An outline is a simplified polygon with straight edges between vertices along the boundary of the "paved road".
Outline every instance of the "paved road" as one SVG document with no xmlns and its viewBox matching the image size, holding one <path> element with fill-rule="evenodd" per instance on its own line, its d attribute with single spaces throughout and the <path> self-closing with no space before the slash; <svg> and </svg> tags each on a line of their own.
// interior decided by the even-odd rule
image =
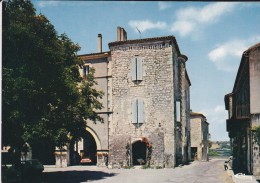
<svg viewBox="0 0 260 183">
<path fill-rule="evenodd" d="M 100 168 L 93 166 L 76 166 L 65 168 L 56 168 L 46 167 L 44 171 L 43 178 L 43 183 L 79 183 L 83 182 L 104 183 L 210 183 L 230 183 L 230 180 L 227 174 L 224 170 L 223 166 L 224 160 L 219 159 L 215 159 L 208 162 L 193 162 L 189 165 L 172 169 L 114 169 Z"/>
</svg>

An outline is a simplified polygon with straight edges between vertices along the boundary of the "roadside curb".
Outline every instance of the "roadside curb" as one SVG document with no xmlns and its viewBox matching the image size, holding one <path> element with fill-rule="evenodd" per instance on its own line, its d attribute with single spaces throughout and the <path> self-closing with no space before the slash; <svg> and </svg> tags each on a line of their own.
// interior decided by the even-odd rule
<svg viewBox="0 0 260 183">
<path fill-rule="evenodd" d="M 230 181 L 228 180 L 225 182 L 230 183 L 258 183 L 258 182 L 254 176 L 252 175 L 248 176 L 250 175 L 245 175 L 240 177 L 242 178 L 237 177 L 234 173 L 232 169 L 228 163 L 228 165 L 227 174 L 230 180 Z M 249 179 L 250 178 L 252 179 Z"/>
<path fill-rule="evenodd" d="M 228 165 L 227 173 L 228 177 L 229 180 L 225 181 L 228 183 L 235 183 L 234 177 L 234 173 L 231 167 Z"/>
</svg>

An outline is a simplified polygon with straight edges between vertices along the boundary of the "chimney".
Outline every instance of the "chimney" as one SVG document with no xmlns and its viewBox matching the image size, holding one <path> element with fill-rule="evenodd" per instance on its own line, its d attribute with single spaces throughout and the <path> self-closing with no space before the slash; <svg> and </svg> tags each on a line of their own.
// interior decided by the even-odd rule
<svg viewBox="0 0 260 183">
<path fill-rule="evenodd" d="M 117 41 L 126 41 L 127 39 L 127 34 L 125 30 L 123 30 L 125 29 L 121 27 L 117 27 Z"/>
<path fill-rule="evenodd" d="M 121 27 L 117 27 L 117 41 L 121 41 Z"/>
<path fill-rule="evenodd" d="M 102 34 L 98 34 L 98 53 L 102 53 Z"/>
</svg>

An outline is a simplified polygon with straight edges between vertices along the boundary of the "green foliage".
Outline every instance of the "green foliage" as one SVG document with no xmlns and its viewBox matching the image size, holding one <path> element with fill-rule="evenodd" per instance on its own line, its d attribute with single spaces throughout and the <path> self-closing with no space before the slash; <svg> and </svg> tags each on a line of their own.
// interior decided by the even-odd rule
<svg viewBox="0 0 260 183">
<path fill-rule="evenodd" d="M 256 127 L 254 129 L 254 135 L 256 143 L 260 146 L 260 126 Z"/>
<path fill-rule="evenodd" d="M 149 169 L 151 167 L 148 165 L 142 165 L 142 167 L 140 168 L 145 169 Z"/>
<path fill-rule="evenodd" d="M 211 156 L 219 156 L 218 152 L 215 151 L 211 149 L 209 149 L 209 151 L 208 155 Z"/>
<path fill-rule="evenodd" d="M 3 121 L 2 126 L 3 130 L 3 145 L 11 145 L 12 147 L 19 148 L 26 142 L 32 145 L 42 142 L 47 142 L 56 146 L 61 147 L 71 141 L 76 140 L 85 132 L 86 124 L 85 120 L 89 119 L 102 122 L 102 118 L 98 116 L 95 110 L 102 108 L 102 104 L 97 100 L 102 97 L 102 92 L 95 90 L 93 87 L 97 84 L 94 79 L 94 70 L 92 70 L 86 79 L 81 78 L 78 71 L 78 66 L 83 64 L 76 54 L 80 47 L 72 42 L 65 34 L 58 35 L 54 27 L 43 14 L 36 15 L 35 10 L 31 2 L 26 0 L 11 0 L 3 2 L 3 86 L 2 91 Z"/>
</svg>

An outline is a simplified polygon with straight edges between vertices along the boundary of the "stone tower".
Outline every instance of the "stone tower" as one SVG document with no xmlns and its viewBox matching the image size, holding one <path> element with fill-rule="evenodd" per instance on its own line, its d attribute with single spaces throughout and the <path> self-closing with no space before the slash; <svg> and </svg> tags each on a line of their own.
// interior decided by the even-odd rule
<svg viewBox="0 0 260 183">
<path fill-rule="evenodd" d="M 171 36 L 132 40 L 126 40 L 126 37 L 122 37 L 115 42 L 109 43 L 111 58 L 111 66 L 112 80 L 111 84 L 112 92 L 111 108 L 113 113 L 109 125 L 109 153 L 108 162 L 109 166 L 114 167 L 148 164 L 153 167 L 175 167 L 177 158 L 186 161 L 189 159 L 188 153 L 190 152 L 189 131 L 189 92 L 190 82 L 186 71 L 185 64 L 187 57 L 180 53 L 175 37 Z M 122 34 L 122 27 L 117 32 L 126 36 L 126 33 Z"/>
</svg>

